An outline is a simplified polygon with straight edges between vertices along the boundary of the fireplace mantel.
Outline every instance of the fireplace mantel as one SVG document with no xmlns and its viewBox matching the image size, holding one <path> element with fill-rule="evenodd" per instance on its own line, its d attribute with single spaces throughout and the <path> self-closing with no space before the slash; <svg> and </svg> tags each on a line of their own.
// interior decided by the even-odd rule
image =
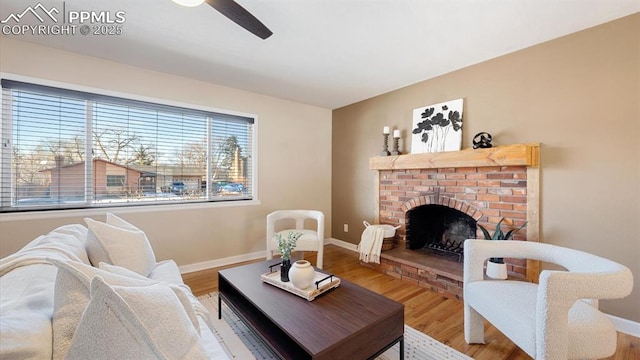
<svg viewBox="0 0 640 360">
<path fill-rule="evenodd" d="M 516 166 L 539 167 L 539 143 L 521 144 L 506 145 L 483 149 L 468 149 L 457 151 L 401 155 L 381 157 L 371 157 L 369 160 L 369 169 L 375 170 L 416 169 L 441 168 L 474 167 L 499 166 Z"/>
</svg>

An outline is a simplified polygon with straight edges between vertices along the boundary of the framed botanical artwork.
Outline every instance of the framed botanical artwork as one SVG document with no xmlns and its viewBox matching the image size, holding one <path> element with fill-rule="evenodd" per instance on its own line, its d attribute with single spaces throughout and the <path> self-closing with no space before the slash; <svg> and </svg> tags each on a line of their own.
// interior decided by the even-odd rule
<svg viewBox="0 0 640 360">
<path fill-rule="evenodd" d="M 414 109 L 413 114 L 412 139 L 411 142 L 411 153 L 424 153 L 461 150 L 462 137 L 463 109 L 463 99 L 457 99 L 445 102 Z"/>
</svg>

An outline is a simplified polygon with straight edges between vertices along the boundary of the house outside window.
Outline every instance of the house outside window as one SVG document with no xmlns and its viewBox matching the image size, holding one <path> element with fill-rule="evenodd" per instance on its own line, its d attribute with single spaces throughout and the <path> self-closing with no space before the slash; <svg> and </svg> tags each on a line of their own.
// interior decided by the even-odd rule
<svg viewBox="0 0 640 360">
<path fill-rule="evenodd" d="M 2 79 L 2 118 L 0 158 L 0 212 L 40 209 L 60 209 L 123 205 L 130 206 L 139 205 L 246 200 L 253 199 L 254 140 L 253 136 L 255 117 L 200 110 L 25 83 Z M 176 191 L 177 184 L 182 184 L 180 190 Z"/>
</svg>

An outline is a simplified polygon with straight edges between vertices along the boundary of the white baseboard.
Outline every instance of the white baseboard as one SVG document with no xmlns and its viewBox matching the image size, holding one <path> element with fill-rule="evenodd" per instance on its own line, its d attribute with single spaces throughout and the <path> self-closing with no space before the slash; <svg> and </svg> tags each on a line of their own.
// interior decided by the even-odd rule
<svg viewBox="0 0 640 360">
<path fill-rule="evenodd" d="M 332 244 L 352 251 L 357 252 L 357 246 L 358 245 L 347 242 L 333 238 L 329 238 L 325 240 L 326 245 L 327 244 Z"/>
<path fill-rule="evenodd" d="M 265 258 L 265 252 L 262 251 L 257 252 L 208 261 L 180 266 L 179 267 L 180 273 L 182 274 L 205 270 L 212 268 L 230 265 L 242 262 Z M 357 246 L 353 244 L 332 238 L 325 239 L 325 244 L 333 244 L 340 247 L 346 248 L 353 251 L 357 251 Z"/>
<path fill-rule="evenodd" d="M 181 274 L 205 270 L 211 268 L 224 266 L 247 261 L 265 258 L 265 254 L 264 251 L 257 252 L 241 255 L 192 264 L 185 265 L 179 267 Z M 640 323 L 611 315 L 608 316 L 614 324 L 617 331 L 636 337 L 640 337 Z M 357 246 L 358 245 L 333 238 L 325 238 L 325 244 L 330 244 L 356 252 L 357 252 Z"/>
<path fill-rule="evenodd" d="M 265 253 L 266 252 L 262 251 L 257 252 L 213 260 L 197 263 L 184 265 L 179 267 L 180 273 L 182 274 L 205 270 L 212 268 L 236 264 L 241 262 L 259 259 L 265 259 Z"/>
<path fill-rule="evenodd" d="M 636 337 L 640 338 L 640 323 L 636 322 L 626 319 L 607 314 L 607 316 L 611 319 L 615 326 L 617 331 Z"/>
</svg>

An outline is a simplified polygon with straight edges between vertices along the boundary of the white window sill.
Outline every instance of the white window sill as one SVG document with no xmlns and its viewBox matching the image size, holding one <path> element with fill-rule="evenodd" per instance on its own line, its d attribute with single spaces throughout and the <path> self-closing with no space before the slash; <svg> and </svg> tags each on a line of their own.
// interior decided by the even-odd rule
<svg viewBox="0 0 640 360">
<path fill-rule="evenodd" d="M 0 221 L 16 221 L 33 220 L 76 217 L 81 216 L 97 216 L 116 211 L 121 214 L 160 212 L 173 212 L 182 210 L 203 209 L 229 207 L 254 206 L 261 204 L 260 200 L 240 200 L 234 201 L 205 202 L 177 204 L 138 206 L 129 206 L 107 207 L 77 209 L 61 210 L 30 211 L 26 212 L 4 213 L 0 214 Z"/>
</svg>

